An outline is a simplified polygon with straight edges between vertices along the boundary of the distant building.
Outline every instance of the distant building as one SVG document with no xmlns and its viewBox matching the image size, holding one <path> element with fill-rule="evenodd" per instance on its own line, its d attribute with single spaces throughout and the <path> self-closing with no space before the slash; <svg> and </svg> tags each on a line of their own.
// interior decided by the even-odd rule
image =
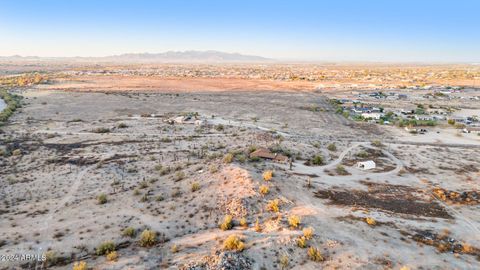
<svg viewBox="0 0 480 270">
<path fill-rule="evenodd" d="M 369 118 L 373 119 L 378 120 L 383 116 L 383 113 L 375 113 L 371 112 L 373 113 L 364 113 L 360 114 L 366 119 L 370 119 Z"/>
<path fill-rule="evenodd" d="M 480 127 L 467 127 L 463 129 L 463 132 L 466 133 L 473 133 L 480 134 Z"/>
<path fill-rule="evenodd" d="M 374 161 L 370 160 L 366 161 L 358 162 L 357 163 L 356 167 L 363 170 L 368 170 L 376 168 L 376 163 Z"/>
<path fill-rule="evenodd" d="M 278 162 L 282 163 L 286 163 L 288 161 L 288 157 L 277 153 L 273 153 L 268 149 L 263 147 L 256 150 L 250 154 L 250 158 L 254 158 L 254 157 L 272 160 Z"/>
</svg>

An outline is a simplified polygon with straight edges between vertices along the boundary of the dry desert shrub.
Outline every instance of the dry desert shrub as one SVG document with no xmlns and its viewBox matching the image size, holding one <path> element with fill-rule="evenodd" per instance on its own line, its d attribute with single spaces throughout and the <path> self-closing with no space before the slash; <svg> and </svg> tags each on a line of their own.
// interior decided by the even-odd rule
<svg viewBox="0 0 480 270">
<path fill-rule="evenodd" d="M 263 175 L 262 174 L 264 180 L 266 181 L 270 181 L 272 179 L 273 175 L 273 171 L 272 170 L 268 170 L 264 172 Z"/>
<path fill-rule="evenodd" d="M 324 261 L 324 258 L 321 253 L 319 249 L 312 247 L 310 247 L 307 252 L 309 259 L 313 261 L 318 262 Z"/>
<path fill-rule="evenodd" d="M 174 243 L 171 247 L 171 252 L 173 253 L 177 253 L 179 249 L 177 245 L 175 244 Z"/>
<path fill-rule="evenodd" d="M 259 192 L 263 195 L 265 195 L 269 193 L 269 187 L 265 185 L 261 185 L 259 188 Z"/>
<path fill-rule="evenodd" d="M 291 228 L 296 229 L 298 228 L 301 222 L 301 221 L 300 217 L 296 215 L 293 215 L 288 217 L 288 224 L 289 224 Z"/>
<path fill-rule="evenodd" d="M 195 183 L 192 183 L 191 187 L 191 191 L 194 192 L 199 190 L 200 188 L 200 184 L 197 182 L 193 182 Z"/>
<path fill-rule="evenodd" d="M 366 219 L 365 217 L 365 221 L 368 225 L 372 226 L 375 226 L 376 225 L 376 221 L 375 219 L 371 217 L 367 217 Z"/>
<path fill-rule="evenodd" d="M 244 228 L 248 227 L 248 223 L 246 218 L 244 216 L 242 219 L 241 217 L 239 224 L 240 222 L 240 226 Z"/>
<path fill-rule="evenodd" d="M 224 249 L 228 250 L 237 251 L 241 251 L 245 248 L 245 244 L 241 241 L 239 237 L 235 235 L 230 235 L 224 242 Z"/>
<path fill-rule="evenodd" d="M 150 247 L 156 244 L 157 240 L 157 237 L 155 232 L 151 230 L 146 229 L 141 233 L 140 238 L 140 243 L 139 241 L 140 246 L 145 247 Z"/>
<path fill-rule="evenodd" d="M 85 261 L 81 261 L 79 262 L 75 262 L 72 269 L 75 270 L 88 270 L 88 266 L 86 262 Z"/>
<path fill-rule="evenodd" d="M 301 248 L 306 248 L 307 246 L 307 241 L 306 237 L 302 236 L 298 238 L 297 239 L 297 246 Z"/>
<path fill-rule="evenodd" d="M 118 255 L 116 251 L 111 251 L 113 252 L 109 252 L 106 257 L 107 261 L 112 261 L 112 262 L 117 260 L 118 259 Z"/>
<path fill-rule="evenodd" d="M 258 218 L 257 218 L 254 226 L 254 230 L 257 232 L 261 232 L 262 230 L 262 228 L 259 222 Z"/>
<path fill-rule="evenodd" d="M 106 241 L 99 245 L 96 249 L 96 254 L 99 255 L 105 255 L 111 252 L 115 251 L 115 244 L 111 241 Z"/>
<path fill-rule="evenodd" d="M 304 228 L 303 231 L 303 236 L 308 240 L 312 239 L 313 238 L 314 230 L 312 227 L 307 227 L 309 228 Z"/>
<path fill-rule="evenodd" d="M 102 193 L 97 196 L 97 200 L 98 204 L 103 204 L 107 203 L 108 199 L 107 201 L 107 195 L 103 193 Z"/>
<path fill-rule="evenodd" d="M 122 236 L 127 237 L 134 238 L 136 234 L 136 232 L 134 228 L 132 227 L 127 227 L 129 228 L 125 228 L 122 232 Z"/>
<path fill-rule="evenodd" d="M 279 212 L 279 206 L 280 202 L 279 199 L 273 199 L 275 200 L 270 200 L 267 204 L 266 208 L 268 211 L 275 212 L 275 213 Z"/>
<path fill-rule="evenodd" d="M 223 162 L 226 163 L 230 163 L 232 162 L 234 157 L 233 154 L 229 153 L 227 153 L 223 158 Z"/>
<path fill-rule="evenodd" d="M 283 270 L 283 269 L 287 269 L 289 265 L 289 259 L 288 255 L 282 255 L 279 260 L 281 268 Z"/>
<path fill-rule="evenodd" d="M 220 228 L 225 231 L 225 230 L 229 230 L 232 229 L 233 225 L 232 223 L 232 219 L 233 219 L 231 215 L 226 215 L 224 218 L 223 222 L 220 224 Z"/>
<path fill-rule="evenodd" d="M 336 143 L 330 143 L 327 147 L 328 150 L 333 152 L 337 150 L 337 148 L 335 144 Z"/>
</svg>

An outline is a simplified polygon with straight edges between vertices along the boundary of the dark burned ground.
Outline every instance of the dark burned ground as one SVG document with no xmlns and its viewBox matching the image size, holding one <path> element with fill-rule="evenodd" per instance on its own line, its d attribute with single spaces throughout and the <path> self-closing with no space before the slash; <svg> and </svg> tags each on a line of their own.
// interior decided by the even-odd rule
<svg viewBox="0 0 480 270">
<path fill-rule="evenodd" d="M 347 206 L 353 206 L 368 209 L 375 209 L 386 212 L 400 214 L 404 214 L 427 217 L 432 217 L 450 219 L 454 218 L 446 211 L 446 209 L 435 201 L 429 201 L 427 196 L 420 190 L 411 187 L 400 185 L 370 183 L 363 181 L 361 183 L 368 187 L 368 191 L 355 189 L 349 190 L 319 190 L 314 193 L 316 197 L 324 199 L 329 199 L 331 204 Z"/>
</svg>

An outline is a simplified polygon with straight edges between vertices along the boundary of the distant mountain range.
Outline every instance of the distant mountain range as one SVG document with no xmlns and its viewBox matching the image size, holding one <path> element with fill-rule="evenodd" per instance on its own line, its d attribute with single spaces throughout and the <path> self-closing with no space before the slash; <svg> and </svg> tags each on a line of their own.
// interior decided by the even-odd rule
<svg viewBox="0 0 480 270">
<path fill-rule="evenodd" d="M 8 56 L 0 57 L 0 60 L 7 61 L 65 61 L 88 62 L 108 62 L 131 63 L 235 63 L 268 62 L 275 61 L 271 59 L 260 56 L 247 55 L 236 53 L 229 53 L 211 50 L 207 51 L 195 51 L 170 51 L 162 53 L 132 53 L 109 56 L 101 57 L 49 57 L 27 56 Z"/>
</svg>

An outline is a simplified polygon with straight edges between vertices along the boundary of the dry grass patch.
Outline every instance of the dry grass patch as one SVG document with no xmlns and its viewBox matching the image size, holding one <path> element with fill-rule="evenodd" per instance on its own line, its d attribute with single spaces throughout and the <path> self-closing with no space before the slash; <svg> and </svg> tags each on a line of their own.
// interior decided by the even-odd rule
<svg viewBox="0 0 480 270">
<path fill-rule="evenodd" d="M 275 212 L 275 213 L 279 212 L 279 206 L 280 202 L 279 199 L 273 199 L 275 200 L 270 200 L 267 204 L 266 208 L 268 211 Z"/>
<path fill-rule="evenodd" d="M 75 262 L 72 269 L 75 270 L 88 270 L 88 266 L 86 262 L 85 261 L 81 261 L 79 262 Z"/>
<path fill-rule="evenodd" d="M 272 170 L 269 170 L 265 171 L 262 175 L 264 180 L 266 181 L 270 181 L 273 177 L 273 172 Z"/>
<path fill-rule="evenodd" d="M 223 222 L 220 225 L 220 229 L 225 230 L 223 231 L 232 229 L 233 225 L 232 220 L 233 219 L 231 215 L 226 215 L 224 218 Z"/>
<path fill-rule="evenodd" d="M 140 241 L 139 242 L 140 246 L 145 247 L 150 247 L 156 244 L 157 240 L 157 237 L 155 232 L 151 230 L 146 229 L 141 233 L 140 237 Z"/>
<path fill-rule="evenodd" d="M 224 248 L 225 250 L 240 251 L 244 250 L 245 246 L 245 244 L 241 241 L 239 237 L 235 235 L 230 235 L 224 242 Z"/>
<path fill-rule="evenodd" d="M 321 253 L 320 250 L 314 247 L 310 247 L 307 252 L 309 259 L 316 262 L 320 262 L 324 261 L 324 258 Z"/>
<path fill-rule="evenodd" d="M 301 221 L 300 217 L 296 215 L 293 215 L 288 217 L 288 224 L 289 224 L 291 228 L 296 229 L 298 228 L 301 222 Z"/>
<path fill-rule="evenodd" d="M 267 195 L 269 192 L 269 187 L 265 185 L 261 185 L 259 188 L 259 190 L 260 194 L 265 195 Z"/>
</svg>

